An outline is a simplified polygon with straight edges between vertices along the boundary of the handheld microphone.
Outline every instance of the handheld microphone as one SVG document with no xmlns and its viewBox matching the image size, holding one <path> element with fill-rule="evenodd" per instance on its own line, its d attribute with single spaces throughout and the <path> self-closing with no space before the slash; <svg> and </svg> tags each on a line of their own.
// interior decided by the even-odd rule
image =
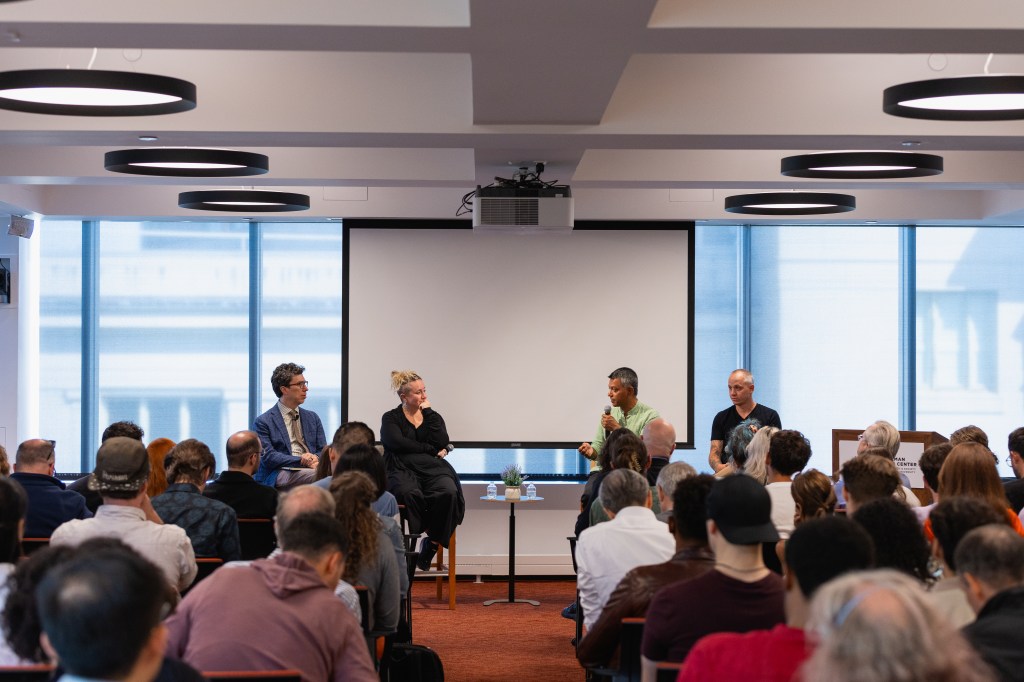
<svg viewBox="0 0 1024 682">
<path fill-rule="evenodd" d="M 455 448 L 455 447 L 452 443 L 448 443 L 446 447 L 447 452 L 450 454 Z"/>
<path fill-rule="evenodd" d="M 610 415 L 611 411 L 611 407 L 610 405 L 606 405 L 603 410 L 604 415 Z M 610 430 L 608 429 L 604 429 L 604 434 L 606 438 L 610 435 Z"/>
</svg>

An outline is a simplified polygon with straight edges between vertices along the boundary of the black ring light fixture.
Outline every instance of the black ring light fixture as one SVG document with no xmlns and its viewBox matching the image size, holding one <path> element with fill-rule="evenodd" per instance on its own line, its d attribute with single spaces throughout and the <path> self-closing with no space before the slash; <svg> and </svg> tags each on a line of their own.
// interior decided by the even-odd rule
<svg viewBox="0 0 1024 682">
<path fill-rule="evenodd" d="M 1024 119 L 1024 75 L 977 75 L 970 76 L 934 79 L 907 83 L 886 88 L 883 94 L 883 111 L 892 115 L 918 119 L 972 121 L 1005 120 Z"/>
<path fill-rule="evenodd" d="M 913 152 L 885 151 L 841 151 L 815 153 L 784 157 L 781 162 L 781 173 L 786 176 L 808 178 L 860 179 L 882 179 L 932 176 L 943 173 L 943 158 L 936 155 Z"/>
<path fill-rule="evenodd" d="M 308 210 L 310 206 L 310 199 L 308 195 L 297 193 L 276 191 L 243 189 L 244 190 L 202 190 L 179 193 L 178 207 L 199 210 L 235 212 L 286 212 Z"/>
<path fill-rule="evenodd" d="M 0 72 L 0 109 L 43 114 L 89 116 L 137 116 L 176 113 L 196 108 L 196 86 L 191 82 L 167 76 L 117 71 L 70 69 L 36 69 Z"/>
<path fill-rule="evenodd" d="M 121 150 L 107 152 L 104 157 L 105 170 L 114 172 L 139 175 L 189 177 L 229 177 L 258 175 L 268 173 L 270 161 L 266 155 L 241 151 L 217 149 L 185 148 L 146 148 Z"/>
<path fill-rule="evenodd" d="M 845 194 L 817 192 L 766 192 L 731 196 L 725 198 L 725 211 L 732 213 L 767 215 L 809 215 L 839 213 L 851 211 L 856 208 L 856 200 L 854 196 Z"/>
</svg>

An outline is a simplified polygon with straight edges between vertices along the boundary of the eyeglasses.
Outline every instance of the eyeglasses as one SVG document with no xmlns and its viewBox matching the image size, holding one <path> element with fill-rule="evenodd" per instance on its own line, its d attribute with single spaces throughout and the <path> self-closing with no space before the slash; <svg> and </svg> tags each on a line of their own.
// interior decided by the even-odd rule
<svg viewBox="0 0 1024 682">
<path fill-rule="evenodd" d="M 288 385 L 288 387 L 299 387 L 308 388 L 309 382 L 307 381 L 303 381 L 294 383 Z"/>
<path fill-rule="evenodd" d="M 1013 463 L 1012 454 L 1006 457 L 1005 462 L 1008 465 L 1012 467 Z"/>
</svg>

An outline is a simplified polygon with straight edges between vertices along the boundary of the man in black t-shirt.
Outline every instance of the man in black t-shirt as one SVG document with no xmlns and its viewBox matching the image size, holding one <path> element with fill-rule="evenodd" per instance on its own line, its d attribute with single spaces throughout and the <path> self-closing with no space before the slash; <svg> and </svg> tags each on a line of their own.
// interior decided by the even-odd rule
<svg viewBox="0 0 1024 682">
<path fill-rule="evenodd" d="M 725 443 L 731 431 L 744 420 L 750 418 L 758 420 L 762 426 L 773 426 L 781 429 L 782 425 L 778 413 L 769 407 L 758 404 L 753 400 L 754 382 L 752 374 L 747 369 L 736 369 L 730 375 L 728 381 L 728 392 L 733 405 L 718 413 L 713 420 L 708 461 L 713 470 L 717 472 L 724 466 L 721 457 Z"/>
</svg>

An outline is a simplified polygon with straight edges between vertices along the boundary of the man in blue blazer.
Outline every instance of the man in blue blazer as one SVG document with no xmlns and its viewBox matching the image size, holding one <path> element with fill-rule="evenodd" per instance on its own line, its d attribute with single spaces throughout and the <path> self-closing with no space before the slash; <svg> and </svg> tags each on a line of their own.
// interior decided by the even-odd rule
<svg viewBox="0 0 1024 682">
<path fill-rule="evenodd" d="M 284 363 L 275 368 L 271 378 L 272 388 L 279 399 L 278 403 L 254 421 L 252 429 L 259 437 L 263 448 L 258 469 L 254 477 L 257 482 L 282 490 L 313 482 L 319 460 L 318 455 L 326 444 L 325 433 L 319 416 L 312 411 L 301 409 L 300 405 L 306 400 L 308 384 L 303 375 L 305 367 L 292 363 Z"/>
</svg>

